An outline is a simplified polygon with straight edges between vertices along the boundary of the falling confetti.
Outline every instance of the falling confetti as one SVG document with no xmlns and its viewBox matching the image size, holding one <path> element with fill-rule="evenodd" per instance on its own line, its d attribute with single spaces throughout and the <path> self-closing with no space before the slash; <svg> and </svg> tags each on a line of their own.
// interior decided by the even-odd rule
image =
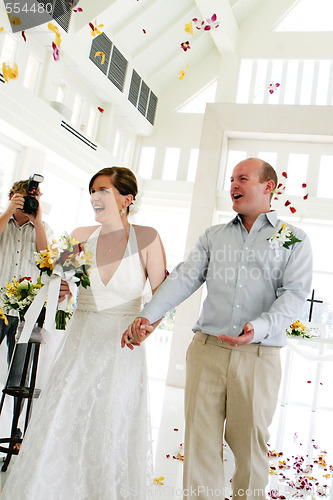
<svg viewBox="0 0 333 500">
<path fill-rule="evenodd" d="M 0 27 L 0 31 L 1 33 L 4 29 L 4 27 Z"/>
<path fill-rule="evenodd" d="M 146 30 L 144 29 L 142 29 L 143 33 L 146 34 Z"/>
<path fill-rule="evenodd" d="M 101 64 L 103 65 L 105 61 L 105 54 L 103 52 L 99 51 L 98 50 L 95 54 L 94 58 L 99 57 L 101 57 Z"/>
<path fill-rule="evenodd" d="M 104 27 L 104 25 L 102 24 L 97 25 L 97 21 L 96 20 L 94 21 L 95 25 L 94 25 L 91 23 L 89 23 L 89 27 L 91 28 L 91 34 L 94 38 L 96 34 L 99 35 L 101 34 L 101 31 L 98 29 Z"/>
<path fill-rule="evenodd" d="M 276 83 L 272 82 L 267 88 L 269 89 L 269 93 L 272 94 L 275 92 L 280 85 L 280 83 Z"/>
<path fill-rule="evenodd" d="M 193 18 L 192 20 L 196 27 L 196 29 L 200 30 L 204 25 L 205 24 L 204 21 L 202 21 L 196 18 Z"/>
<path fill-rule="evenodd" d="M 55 61 L 58 61 L 60 57 L 59 47 L 53 42 L 52 41 L 53 57 Z"/>
<path fill-rule="evenodd" d="M 189 49 L 191 48 L 190 45 L 189 41 L 187 41 L 182 43 L 181 42 L 181 47 L 184 51 L 185 52 Z"/>
<path fill-rule="evenodd" d="M 22 31 L 21 33 L 23 38 L 25 42 L 27 41 L 25 33 L 25 31 Z"/>
<path fill-rule="evenodd" d="M 183 80 L 185 76 L 185 73 L 189 66 L 188 64 L 185 69 L 185 70 L 180 71 L 178 78 L 179 80 Z"/>
<path fill-rule="evenodd" d="M 56 35 L 55 42 L 54 40 L 55 45 L 60 46 L 61 42 L 61 36 L 58 28 L 50 22 L 48 25 L 48 29 L 54 32 Z"/>
<path fill-rule="evenodd" d="M 216 29 L 218 28 L 220 24 L 217 20 L 217 18 L 216 14 L 213 14 L 211 18 L 206 20 L 207 22 L 207 23 L 204 28 L 205 31 L 208 31 L 212 29 Z"/>
<path fill-rule="evenodd" d="M 189 24 L 185 24 L 185 32 L 190 34 L 193 35 L 193 27 L 192 20 Z"/>
<path fill-rule="evenodd" d="M 163 485 L 164 485 L 163 480 L 166 479 L 162 476 L 158 477 L 160 478 L 154 478 L 154 484 Z"/>
<path fill-rule="evenodd" d="M 102 114 L 104 111 L 104 109 L 100 107 L 98 107 L 98 109 Z"/>
<path fill-rule="evenodd" d="M 9 15 L 9 20 L 12 25 L 17 26 L 21 25 L 22 23 L 20 18 L 18 17 L 13 17 L 15 16 L 11 17 Z"/>
<path fill-rule="evenodd" d="M 2 68 L 3 77 L 7 83 L 10 79 L 16 79 L 18 76 L 18 67 L 16 63 L 14 64 L 14 68 L 7 67 L 6 63 L 3 63 Z"/>
</svg>

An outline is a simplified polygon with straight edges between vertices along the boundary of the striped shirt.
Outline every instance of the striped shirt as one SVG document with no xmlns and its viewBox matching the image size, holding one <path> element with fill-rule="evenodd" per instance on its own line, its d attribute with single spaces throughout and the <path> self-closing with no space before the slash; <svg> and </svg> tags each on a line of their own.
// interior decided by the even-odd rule
<svg viewBox="0 0 333 500">
<path fill-rule="evenodd" d="M 3 287 L 6 283 L 11 281 L 15 277 L 17 278 L 25 276 L 30 276 L 35 282 L 39 275 L 39 271 L 35 263 L 34 254 L 36 250 L 36 232 L 33 224 L 29 221 L 21 226 L 17 222 L 13 216 L 9 220 L 6 226 L 0 235 L 0 287 Z M 47 239 L 50 240 L 52 233 L 50 228 L 44 221 L 43 224 Z"/>
</svg>

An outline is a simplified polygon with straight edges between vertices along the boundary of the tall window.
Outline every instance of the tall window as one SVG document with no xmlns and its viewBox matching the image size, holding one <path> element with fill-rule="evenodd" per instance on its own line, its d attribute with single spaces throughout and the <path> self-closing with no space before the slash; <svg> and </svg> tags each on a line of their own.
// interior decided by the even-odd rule
<svg viewBox="0 0 333 500">
<path fill-rule="evenodd" d="M 154 164 L 156 149 L 155 147 L 142 147 L 141 152 L 139 167 L 139 175 L 144 179 L 151 179 L 153 174 Z"/>
<path fill-rule="evenodd" d="M 73 110 L 71 119 L 72 125 L 76 127 L 81 123 L 79 123 L 81 115 L 81 113 L 83 105 L 83 100 L 81 96 L 77 94 L 76 95 L 74 101 Z"/>
<path fill-rule="evenodd" d="M 16 172 L 19 154 L 19 150 L 0 142 L 0 207 L 1 211 L 5 209 L 8 204 L 8 193 L 15 179 L 15 172 Z"/>
<path fill-rule="evenodd" d="M 7 34 L 6 34 L 4 38 L 4 40 L 1 52 L 0 58 L 1 64 L 4 62 L 8 65 L 12 67 L 15 61 L 17 50 L 18 44 L 16 40 L 11 36 Z"/>
<path fill-rule="evenodd" d="M 163 168 L 162 179 L 165 180 L 176 180 L 177 178 L 177 173 L 179 164 L 180 152 L 180 148 L 176 148 L 171 147 L 167 148 L 166 148 L 164 164 Z"/>
<path fill-rule="evenodd" d="M 34 55 L 30 54 L 28 60 L 26 69 L 24 77 L 23 84 L 26 88 L 32 92 L 35 92 L 36 90 L 41 64 L 41 63 Z"/>
</svg>

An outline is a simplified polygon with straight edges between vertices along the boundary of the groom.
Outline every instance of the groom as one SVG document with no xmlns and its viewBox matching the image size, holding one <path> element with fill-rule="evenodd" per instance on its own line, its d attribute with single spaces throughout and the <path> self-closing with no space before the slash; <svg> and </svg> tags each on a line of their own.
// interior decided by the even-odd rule
<svg viewBox="0 0 333 500">
<path fill-rule="evenodd" d="M 268 428 L 272 420 L 277 401 L 280 382 L 280 347 L 286 345 L 286 327 L 297 318 L 310 290 L 312 273 L 311 245 L 306 234 L 294 226 L 284 229 L 285 239 L 279 239 L 281 224 L 275 211 L 271 211 L 270 203 L 277 180 L 276 172 L 270 165 L 259 159 L 250 158 L 237 164 L 232 173 L 230 193 L 236 217 L 227 224 L 211 226 L 200 238 L 185 262 L 178 265 L 123 335 L 122 346 L 126 344 L 132 349 L 150 334 L 167 311 L 181 303 L 205 282 L 208 291 L 199 318 L 193 329 L 195 334 L 187 352 L 185 407 L 184 497 L 207 499 L 225 498 L 223 474 L 223 435 L 232 450 L 235 460 L 235 471 L 232 479 L 233 499 L 265 498 L 265 490 L 268 480 L 269 465 L 267 453 Z M 295 235 L 297 242 L 284 247 Z"/>
</svg>

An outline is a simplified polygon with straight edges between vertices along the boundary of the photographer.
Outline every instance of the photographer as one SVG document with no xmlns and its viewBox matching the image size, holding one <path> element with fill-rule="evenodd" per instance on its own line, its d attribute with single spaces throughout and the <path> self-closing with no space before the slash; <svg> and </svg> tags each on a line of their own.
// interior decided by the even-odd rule
<svg viewBox="0 0 333 500">
<path fill-rule="evenodd" d="M 35 264 L 34 253 L 45 249 L 48 243 L 48 239 L 51 235 L 50 229 L 46 223 L 42 221 L 42 213 L 38 201 L 40 196 L 39 183 L 44 177 L 36 175 L 28 180 L 22 180 L 14 183 L 9 193 L 9 204 L 7 209 L 0 217 L 0 288 L 15 277 L 29 276 L 35 281 L 40 274 Z M 7 342 L 7 361 L 9 366 L 15 345 L 15 336 L 19 318 L 16 311 L 12 311 L 7 315 L 8 325 L 0 320 L 0 345 L 5 337 Z M 34 177 L 41 180 L 31 182 Z M 30 213 L 23 212 L 23 208 Z"/>
</svg>

